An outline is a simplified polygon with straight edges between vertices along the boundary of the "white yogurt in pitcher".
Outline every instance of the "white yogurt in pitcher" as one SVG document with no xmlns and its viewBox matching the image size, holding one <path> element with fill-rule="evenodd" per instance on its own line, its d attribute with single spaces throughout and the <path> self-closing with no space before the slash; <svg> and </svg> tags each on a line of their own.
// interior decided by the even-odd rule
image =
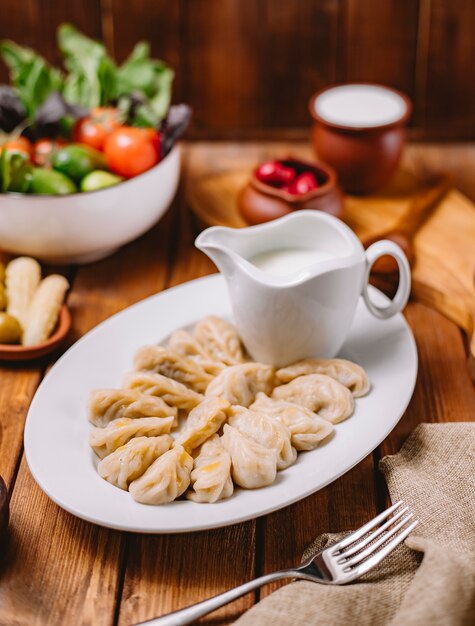
<svg viewBox="0 0 475 626">
<path fill-rule="evenodd" d="M 250 258 L 249 262 L 268 274 L 275 276 L 285 276 L 299 272 L 318 262 L 334 258 L 334 255 L 324 251 L 310 248 L 285 248 L 275 249 L 260 253 Z"/>
</svg>

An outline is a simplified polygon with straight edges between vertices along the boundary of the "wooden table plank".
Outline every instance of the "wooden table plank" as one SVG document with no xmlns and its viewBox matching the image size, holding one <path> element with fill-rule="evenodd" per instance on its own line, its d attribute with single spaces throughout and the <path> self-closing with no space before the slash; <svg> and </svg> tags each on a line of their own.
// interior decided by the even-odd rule
<svg viewBox="0 0 475 626">
<path fill-rule="evenodd" d="M 44 625 L 59 626 L 66 624 L 112 624 L 118 588 L 117 580 L 119 547 L 121 542 L 120 533 L 86 523 L 63 511 L 44 494 L 35 483 L 23 458 L 13 494 L 11 504 L 10 538 L 6 555 L 1 564 L 0 607 L 0 623 L 10 626 L 40 626 Z"/>
<path fill-rule="evenodd" d="M 402 419 L 374 453 L 375 459 L 380 459 L 387 455 L 396 454 L 404 442 L 419 423 L 436 423 L 466 421 L 473 421 L 475 413 L 475 395 L 472 381 L 469 375 L 466 362 L 466 353 L 461 332 L 455 325 L 436 312 L 419 303 L 411 302 L 404 312 L 414 334 L 418 349 L 419 367 L 417 382 L 413 397 Z M 376 479 L 379 500 L 383 505 L 389 505 L 387 488 L 382 475 L 378 472 Z"/>
<path fill-rule="evenodd" d="M 174 246 L 172 236 L 175 225 L 175 207 L 173 207 L 160 223 L 140 239 L 126 246 L 111 257 L 89 266 L 85 266 L 79 270 L 74 283 L 74 287 L 68 301 L 74 320 L 71 339 L 75 340 L 100 322 L 130 305 L 156 293 L 165 288 L 169 271 L 169 256 Z"/>
<path fill-rule="evenodd" d="M 32 398 L 41 379 L 41 369 L 33 367 L 28 368 L 20 367 L 2 367 L 0 371 L 0 474 L 5 481 L 8 488 L 14 480 L 16 471 L 22 451 L 23 443 L 23 431 L 26 413 Z"/>
<path fill-rule="evenodd" d="M 132 623 L 146 620 L 202 600 L 248 580 L 254 576 L 255 523 L 249 522 L 217 530 L 179 535 L 148 536 L 142 535 L 130 536 L 128 543 L 127 564 L 120 611 L 119 626 L 127 626 Z M 254 602 L 253 596 L 247 596 L 213 614 L 213 622 L 221 624 L 231 623 Z"/>
<path fill-rule="evenodd" d="M 419 369 L 417 385 L 410 404 L 403 418 L 382 444 L 380 450 L 381 456 L 397 452 L 405 440 L 417 425 L 422 422 L 434 423 L 441 422 L 473 421 L 475 416 L 475 391 L 466 366 L 466 355 L 460 331 L 455 325 L 436 312 L 418 303 L 410 303 L 406 310 L 406 316 L 415 336 L 419 358 Z"/>
</svg>

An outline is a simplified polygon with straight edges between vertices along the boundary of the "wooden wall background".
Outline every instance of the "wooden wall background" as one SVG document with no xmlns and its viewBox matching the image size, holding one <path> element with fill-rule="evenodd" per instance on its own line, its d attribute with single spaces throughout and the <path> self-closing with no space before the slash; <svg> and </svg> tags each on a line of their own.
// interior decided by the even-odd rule
<svg viewBox="0 0 475 626">
<path fill-rule="evenodd" d="M 104 39 L 110 51 L 121 61 L 139 38 L 150 40 L 155 55 L 168 61 L 176 70 L 174 100 L 191 102 L 195 112 L 191 136 L 197 138 L 299 138 L 305 136 L 310 122 L 306 101 L 313 92 L 327 84 L 346 81 L 372 81 L 394 86 L 406 92 L 414 100 L 414 112 L 411 124 L 413 137 L 427 139 L 475 139 L 475 0 L 0 0 L 0 35 L 36 48 L 52 61 L 57 61 L 55 31 L 61 21 L 71 21 L 91 36 Z M 5 79 L 6 71 L 1 67 L 0 79 Z"/>
</svg>

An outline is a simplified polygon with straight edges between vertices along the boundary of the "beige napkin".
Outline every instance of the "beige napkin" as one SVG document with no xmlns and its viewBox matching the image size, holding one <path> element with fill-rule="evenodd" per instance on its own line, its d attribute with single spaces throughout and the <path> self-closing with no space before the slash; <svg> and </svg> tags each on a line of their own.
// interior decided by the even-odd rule
<svg viewBox="0 0 475 626">
<path fill-rule="evenodd" d="M 403 500 L 410 505 L 420 522 L 408 539 L 377 568 L 354 583 L 339 587 L 326 586 L 304 581 L 290 583 L 254 606 L 235 623 L 240 626 L 296 626 L 300 625 L 351 626 L 359 625 L 424 626 L 467 626 L 475 624 L 475 424 L 467 423 L 422 424 L 417 427 L 397 455 L 386 457 L 379 463 L 387 482 L 392 501 Z M 305 558 L 343 535 L 322 535 L 305 552 Z"/>
</svg>

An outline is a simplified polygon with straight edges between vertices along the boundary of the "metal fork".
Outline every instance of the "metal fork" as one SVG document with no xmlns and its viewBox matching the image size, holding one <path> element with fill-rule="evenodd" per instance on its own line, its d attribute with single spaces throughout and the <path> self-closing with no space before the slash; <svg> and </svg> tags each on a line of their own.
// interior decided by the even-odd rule
<svg viewBox="0 0 475 626">
<path fill-rule="evenodd" d="M 411 522 L 413 514 L 401 501 L 396 503 L 354 532 L 310 558 L 295 568 L 282 570 L 265 575 L 201 602 L 157 618 L 142 622 L 135 626 L 184 626 L 259 587 L 279 579 L 288 578 L 302 579 L 329 585 L 342 585 L 355 580 L 375 567 L 401 543 L 419 523 L 416 519 Z"/>
</svg>

